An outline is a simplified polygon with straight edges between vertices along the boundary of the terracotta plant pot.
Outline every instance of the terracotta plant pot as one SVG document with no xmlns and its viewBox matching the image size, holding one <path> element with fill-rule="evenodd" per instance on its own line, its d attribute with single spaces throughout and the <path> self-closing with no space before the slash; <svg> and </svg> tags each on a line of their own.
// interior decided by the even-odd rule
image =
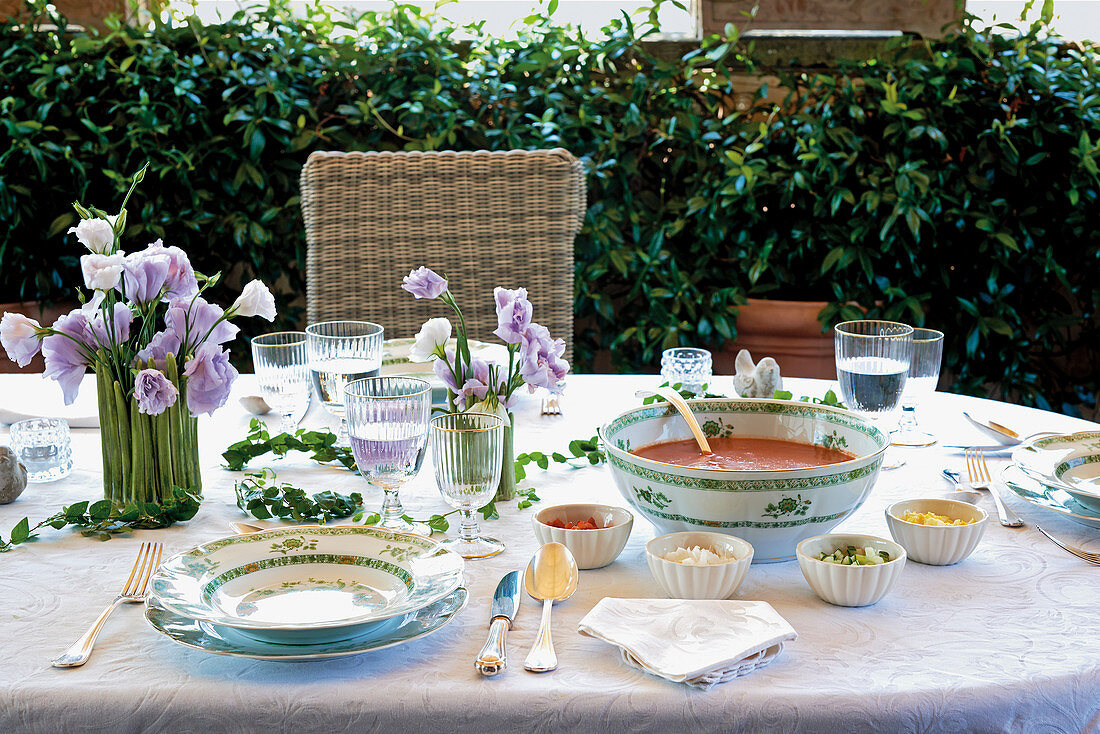
<svg viewBox="0 0 1100 734">
<path fill-rule="evenodd" d="M 77 302 L 59 302 L 43 308 L 39 301 L 0 303 L 0 316 L 7 312 L 14 312 L 23 314 L 38 321 L 42 325 L 52 325 L 57 318 L 80 306 Z M 0 373 L 40 373 L 45 369 L 41 354 L 37 355 L 26 368 L 20 368 L 13 362 L 0 349 Z"/>
<path fill-rule="evenodd" d="M 829 303 L 824 301 L 791 301 L 756 299 L 749 298 L 748 304 L 740 307 L 737 322 L 737 338 L 735 342 L 727 342 L 722 351 L 715 355 L 714 374 L 732 374 L 734 370 L 734 359 L 739 349 L 748 349 L 755 361 L 770 355 L 777 361 L 783 376 L 835 379 L 834 338 L 831 331 L 824 332 L 817 316 Z"/>
</svg>

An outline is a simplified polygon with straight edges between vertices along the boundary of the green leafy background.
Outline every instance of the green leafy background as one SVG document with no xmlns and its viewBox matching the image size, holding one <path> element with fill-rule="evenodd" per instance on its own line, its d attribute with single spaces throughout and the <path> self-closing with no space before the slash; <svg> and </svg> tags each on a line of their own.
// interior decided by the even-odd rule
<svg viewBox="0 0 1100 734">
<path fill-rule="evenodd" d="M 677 344 L 721 345 L 736 334 L 736 306 L 749 296 L 828 300 L 822 327 L 862 312 L 940 328 L 949 334 L 944 364 L 955 389 L 1071 409 L 1094 404 L 1100 343 L 1100 236 L 1097 232 L 1100 104 L 1096 52 L 1033 32 L 1003 39 L 973 29 L 936 41 L 902 39 L 872 60 L 840 62 L 815 74 L 765 67 L 731 27 L 726 38 L 708 38 L 681 58 L 665 58 L 625 16 L 600 40 L 532 18 L 516 39 L 491 38 L 474 26 L 463 31 L 406 6 L 349 19 L 318 7 L 302 18 L 276 5 L 243 11 L 222 24 L 160 20 L 148 30 L 117 26 L 100 36 L 54 31 L 7 23 L 0 33 L 0 300 L 64 299 L 78 280 L 78 246 L 62 233 L 73 224 L 73 199 L 109 208 L 120 198 L 127 176 L 149 159 L 150 170 L 132 207 L 127 241 L 141 243 L 159 237 L 189 250 L 202 271 L 228 270 L 233 278 L 259 276 L 278 288 L 283 323 L 299 320 L 305 254 L 297 182 L 302 163 L 312 150 L 402 150 L 566 147 L 587 163 L 590 207 L 576 246 L 576 354 L 582 370 L 604 349 L 620 369 L 653 368 L 662 348 Z M 791 93 L 780 109 L 765 99 L 766 89 L 745 89 L 745 71 L 774 73 Z"/>
</svg>

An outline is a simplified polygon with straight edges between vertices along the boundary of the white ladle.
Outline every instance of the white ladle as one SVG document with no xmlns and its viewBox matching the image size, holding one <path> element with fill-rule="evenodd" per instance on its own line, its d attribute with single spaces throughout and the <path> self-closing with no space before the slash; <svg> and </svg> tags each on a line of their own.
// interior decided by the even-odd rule
<svg viewBox="0 0 1100 734">
<path fill-rule="evenodd" d="M 639 398 L 650 397 L 656 395 L 664 398 L 677 409 L 688 425 L 699 447 L 701 454 L 712 454 L 713 452 L 709 445 L 708 441 L 690 408 L 684 399 L 675 391 L 667 387 L 659 387 L 653 390 L 637 390 L 635 396 Z"/>
</svg>

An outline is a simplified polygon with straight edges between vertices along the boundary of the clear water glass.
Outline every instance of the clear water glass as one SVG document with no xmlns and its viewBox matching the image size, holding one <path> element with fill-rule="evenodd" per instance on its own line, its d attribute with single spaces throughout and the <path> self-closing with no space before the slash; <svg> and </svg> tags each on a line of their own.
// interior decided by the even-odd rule
<svg viewBox="0 0 1100 734">
<path fill-rule="evenodd" d="M 710 384 L 712 377 L 712 355 L 708 350 L 699 348 L 685 347 L 677 347 L 663 351 L 661 365 L 661 375 L 671 385 L 681 384 L 681 390 L 690 391 L 698 395 L 703 394 L 706 386 Z"/>
<path fill-rule="evenodd" d="M 941 367 L 944 335 L 941 331 L 923 328 L 914 328 L 913 339 L 913 351 L 908 376 L 901 400 L 902 412 L 898 427 L 891 435 L 891 441 L 893 445 L 916 447 L 929 446 L 936 443 L 936 438 L 931 434 L 919 428 L 916 412 L 918 405 L 935 391 L 938 381 Z"/>
<path fill-rule="evenodd" d="M 254 367 L 264 400 L 281 418 L 280 431 L 292 433 L 308 409 L 312 392 L 312 382 L 306 332 L 290 331 L 266 334 L 252 338 L 251 345 Z"/>
<path fill-rule="evenodd" d="M 468 559 L 491 557 L 506 549 L 502 541 L 482 535 L 474 511 L 491 501 L 496 492 L 501 476 L 505 422 L 498 416 L 473 412 L 446 414 L 432 419 L 430 433 L 434 470 L 437 485 L 445 501 L 460 512 L 459 537 L 442 542 L 446 546 Z"/>
<path fill-rule="evenodd" d="M 913 350 L 913 327 L 896 322 L 875 320 L 860 320 L 840 323 L 835 328 L 835 357 L 840 393 L 846 406 L 872 420 L 876 420 L 894 411 L 899 405 L 907 379 Z M 904 459 L 886 455 L 881 468 L 895 468 L 904 464 Z"/>
<path fill-rule="evenodd" d="M 39 483 L 55 481 L 65 477 L 72 473 L 74 466 L 72 454 L 70 429 L 66 421 L 58 418 L 34 418 L 13 423 L 10 427 L 10 437 L 11 449 L 17 460 L 26 467 L 28 483 Z"/>
<path fill-rule="evenodd" d="M 339 441 L 341 445 L 346 445 L 348 426 L 345 414 L 344 390 L 346 385 L 354 380 L 378 376 L 380 372 L 383 348 L 383 327 L 375 323 L 360 321 L 329 321 L 310 325 L 306 329 L 310 368 L 314 386 L 324 408 L 332 415 L 340 418 Z"/>
<path fill-rule="evenodd" d="M 369 484 L 381 488 L 384 497 L 379 527 L 404 532 L 415 532 L 417 527 L 403 518 L 405 513 L 399 497 L 399 489 L 419 471 L 425 455 L 431 410 L 431 385 L 424 380 L 402 377 L 375 377 L 352 381 L 342 388 L 352 450 L 360 473 Z"/>
</svg>

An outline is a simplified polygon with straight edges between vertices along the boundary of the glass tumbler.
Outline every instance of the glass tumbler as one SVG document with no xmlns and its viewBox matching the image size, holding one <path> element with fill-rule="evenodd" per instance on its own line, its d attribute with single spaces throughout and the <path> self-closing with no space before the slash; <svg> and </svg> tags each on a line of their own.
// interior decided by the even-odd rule
<svg viewBox="0 0 1100 734">
<path fill-rule="evenodd" d="M 384 498 L 379 526 L 402 532 L 416 532 L 416 527 L 405 519 L 399 491 L 402 486 L 419 472 L 425 454 L 431 409 L 431 385 L 424 380 L 400 377 L 376 377 L 349 382 L 343 390 L 350 433 L 351 446 L 360 473 L 368 483 L 383 490 Z"/>
<path fill-rule="evenodd" d="M 840 323 L 834 328 L 836 369 L 841 396 L 846 406 L 872 420 L 877 420 L 896 409 L 901 399 L 908 375 L 913 349 L 913 327 L 901 323 L 877 320 L 860 320 Z M 895 468 L 904 464 L 904 460 L 886 455 L 881 468 Z"/>
<path fill-rule="evenodd" d="M 494 556 L 505 549 L 504 542 L 482 535 L 474 511 L 491 501 L 495 494 L 501 477 L 505 423 L 499 416 L 471 412 L 440 415 L 431 420 L 430 437 L 436 482 L 445 501 L 460 512 L 459 537 L 444 541 L 443 545 L 460 554 L 463 558 L 472 559 Z"/>
<path fill-rule="evenodd" d="M 379 376 L 383 350 L 383 327 L 375 323 L 360 321 L 329 321 L 310 325 L 306 329 L 310 368 L 313 381 L 322 404 L 327 411 L 341 420 L 338 433 L 340 445 L 346 445 L 348 425 L 345 416 L 344 390 L 346 385 L 355 380 Z"/>
<path fill-rule="evenodd" d="M 297 331 L 266 334 L 252 338 L 251 345 L 254 367 L 264 400 L 281 418 L 280 430 L 288 433 L 293 431 L 308 409 L 312 392 L 311 376 L 306 333 Z"/>
<path fill-rule="evenodd" d="M 661 375 L 666 379 L 670 386 L 681 385 L 680 390 L 689 391 L 701 396 L 705 393 L 705 388 L 712 380 L 712 357 L 709 351 L 701 348 L 683 347 L 677 347 L 663 351 L 661 365 Z"/>
<path fill-rule="evenodd" d="M 901 400 L 902 413 L 898 428 L 891 434 L 892 445 L 918 447 L 936 444 L 935 436 L 919 429 L 916 413 L 917 406 L 935 391 L 938 382 L 942 358 L 944 334 L 937 330 L 915 327 L 913 337 L 913 352 L 908 376 Z"/>
<path fill-rule="evenodd" d="M 28 482 L 33 483 L 49 482 L 61 479 L 72 473 L 74 465 L 72 455 L 70 428 L 65 420 L 57 418 L 35 418 L 16 422 L 10 426 L 10 436 L 11 448 L 17 460 L 24 465 L 27 471 Z"/>
</svg>

